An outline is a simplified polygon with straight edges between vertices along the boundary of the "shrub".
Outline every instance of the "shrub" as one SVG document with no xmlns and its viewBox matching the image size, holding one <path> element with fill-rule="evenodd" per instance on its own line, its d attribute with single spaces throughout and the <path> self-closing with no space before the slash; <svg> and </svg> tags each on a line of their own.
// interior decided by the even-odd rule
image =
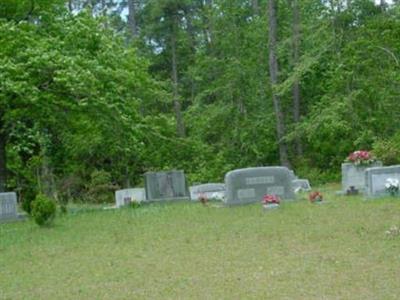
<svg viewBox="0 0 400 300">
<path fill-rule="evenodd" d="M 119 187 L 112 184 L 111 180 L 111 174 L 103 170 L 96 170 L 91 173 L 91 179 L 87 187 L 86 198 L 89 202 L 96 203 L 105 203 L 114 201 L 114 191 Z"/>
<path fill-rule="evenodd" d="M 50 225 L 54 219 L 56 211 L 56 206 L 55 202 L 46 196 L 41 194 L 38 194 L 32 204 L 32 209 L 31 214 L 37 224 L 40 226 Z"/>
<path fill-rule="evenodd" d="M 36 191 L 32 189 L 25 189 L 27 190 L 23 190 L 21 194 L 22 204 L 22 209 L 28 213 L 29 214 L 31 214 L 32 206 L 32 202 L 35 200 L 36 196 Z"/>
<path fill-rule="evenodd" d="M 385 140 L 380 140 L 374 143 L 373 147 L 375 155 L 376 154 L 381 159 L 385 166 L 386 165 L 390 165 L 399 164 L 400 162 L 400 134 L 396 134 L 395 136 L 389 139 Z"/>
</svg>

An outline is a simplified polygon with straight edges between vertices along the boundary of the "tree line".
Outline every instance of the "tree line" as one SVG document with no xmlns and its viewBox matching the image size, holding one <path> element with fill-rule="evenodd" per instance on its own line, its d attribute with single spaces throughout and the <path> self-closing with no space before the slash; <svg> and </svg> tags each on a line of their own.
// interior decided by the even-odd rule
<svg viewBox="0 0 400 300">
<path fill-rule="evenodd" d="M 53 0 L 6 0 L 0 5 L 0 190 L 18 190 L 22 198 L 31 199 L 38 191 L 60 199 L 83 199 L 89 201 L 106 201 L 113 189 L 141 184 L 143 173 L 150 170 L 184 169 L 191 182 L 221 181 L 227 171 L 242 167 L 272 165 L 286 165 L 300 175 L 318 182 L 338 179 L 340 164 L 350 151 L 361 149 L 372 150 L 387 163 L 398 163 L 400 159 L 399 107 L 400 85 L 400 6 L 398 1 L 346 0 Z"/>
</svg>

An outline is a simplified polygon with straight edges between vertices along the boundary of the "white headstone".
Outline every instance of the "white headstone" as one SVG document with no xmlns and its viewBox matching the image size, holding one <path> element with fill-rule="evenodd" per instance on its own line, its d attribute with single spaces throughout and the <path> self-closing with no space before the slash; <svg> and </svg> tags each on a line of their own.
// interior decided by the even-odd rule
<svg viewBox="0 0 400 300">
<path fill-rule="evenodd" d="M 365 192 L 366 196 L 371 197 L 387 196 L 389 193 L 384 185 L 387 183 L 387 179 L 391 178 L 396 179 L 400 181 L 400 165 L 395 165 L 393 166 L 382 167 L 378 167 L 370 168 L 366 169 L 365 174 L 366 187 Z"/>
<path fill-rule="evenodd" d="M 288 168 L 284 167 L 259 167 L 257 168 L 252 168 L 240 169 L 228 172 L 225 176 L 226 195 L 224 202 L 229 205 L 250 203 L 255 202 L 261 202 L 264 195 L 268 194 L 277 195 L 283 200 L 294 199 L 295 197 L 292 185 L 292 177 Z"/>
<path fill-rule="evenodd" d="M 294 179 L 296 180 L 292 180 L 292 182 L 293 188 L 295 192 L 304 191 L 309 191 L 311 190 L 311 186 L 310 185 L 309 180 L 305 179 Z"/>
<path fill-rule="evenodd" d="M 203 195 L 209 199 L 219 200 L 223 200 L 225 196 L 225 185 L 221 183 L 210 183 L 206 184 L 202 184 L 189 187 L 190 192 L 190 196 L 192 201 L 197 201 L 201 195 Z"/>
<path fill-rule="evenodd" d="M 17 196 L 15 192 L 9 192 L 7 193 L 0 193 L 0 221 L 3 220 L 9 220 L 18 219 L 17 206 Z"/>
<path fill-rule="evenodd" d="M 117 207 L 121 207 L 125 205 L 127 205 L 133 201 L 136 201 L 140 203 L 140 202 L 145 201 L 145 189 L 143 188 L 131 188 L 133 189 L 128 189 L 118 190 L 115 192 L 116 206 Z"/>
</svg>

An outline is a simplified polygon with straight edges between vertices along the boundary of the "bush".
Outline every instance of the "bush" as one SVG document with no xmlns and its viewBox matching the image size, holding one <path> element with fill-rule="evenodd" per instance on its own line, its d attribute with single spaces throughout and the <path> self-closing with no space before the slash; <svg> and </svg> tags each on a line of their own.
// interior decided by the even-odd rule
<svg viewBox="0 0 400 300">
<path fill-rule="evenodd" d="M 23 190 L 21 194 L 22 204 L 22 209 L 29 214 L 31 214 L 32 206 L 32 202 L 35 200 L 36 196 L 36 191 L 32 189 L 25 189 L 27 190 Z"/>
<path fill-rule="evenodd" d="M 396 134 L 395 136 L 390 139 L 384 140 L 380 140 L 374 143 L 373 147 L 373 151 L 374 153 L 378 158 L 378 159 L 382 161 L 384 165 L 390 165 L 399 164 L 400 162 L 400 134 Z"/>
<path fill-rule="evenodd" d="M 114 191 L 119 187 L 112 184 L 111 180 L 111 174 L 103 170 L 95 170 L 91 175 L 91 179 L 87 187 L 87 191 L 85 197 L 88 202 L 95 203 L 112 203 L 114 200 Z"/>
<path fill-rule="evenodd" d="M 54 219 L 56 211 L 56 203 L 46 196 L 41 194 L 38 194 L 32 203 L 32 207 L 31 214 L 37 224 L 40 226 L 50 225 Z"/>
</svg>

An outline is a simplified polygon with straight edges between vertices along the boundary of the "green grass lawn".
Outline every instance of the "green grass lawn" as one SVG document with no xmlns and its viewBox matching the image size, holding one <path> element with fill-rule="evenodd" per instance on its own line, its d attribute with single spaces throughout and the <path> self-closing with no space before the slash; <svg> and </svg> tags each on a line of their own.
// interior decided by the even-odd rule
<svg viewBox="0 0 400 300">
<path fill-rule="evenodd" d="M 103 210 L 87 211 L 59 217 L 52 228 L 40 228 L 30 221 L 16 223 L 0 224 L 0 299 L 362 299 L 398 299 L 400 294 L 400 236 L 389 236 L 384 232 L 394 225 L 400 226 L 400 199 L 364 200 L 360 197 L 335 196 L 333 191 L 337 186 L 323 188 L 328 203 L 321 205 L 310 204 L 305 200 L 282 204 L 279 209 L 267 212 L 263 211 L 260 204 L 228 208 L 204 207 L 199 204 L 181 203 L 143 206 L 139 209 Z"/>
</svg>

